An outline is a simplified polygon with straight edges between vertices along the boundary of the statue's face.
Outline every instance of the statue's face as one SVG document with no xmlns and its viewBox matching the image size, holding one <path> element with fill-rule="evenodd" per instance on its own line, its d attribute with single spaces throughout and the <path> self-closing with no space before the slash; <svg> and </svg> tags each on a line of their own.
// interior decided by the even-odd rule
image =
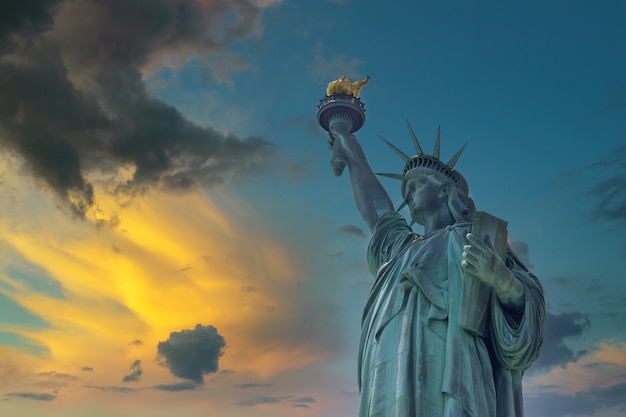
<svg viewBox="0 0 626 417">
<path fill-rule="evenodd" d="M 407 191 L 405 199 L 412 219 L 417 223 L 421 225 L 425 224 L 425 219 L 437 211 L 442 203 L 441 193 L 433 183 L 425 176 L 421 176 L 410 179 L 407 183 L 406 189 Z"/>
</svg>

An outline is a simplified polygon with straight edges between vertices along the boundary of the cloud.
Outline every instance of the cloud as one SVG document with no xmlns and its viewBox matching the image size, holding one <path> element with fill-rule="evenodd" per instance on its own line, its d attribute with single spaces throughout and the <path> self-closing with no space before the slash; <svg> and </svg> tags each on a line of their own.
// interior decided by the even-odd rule
<svg viewBox="0 0 626 417">
<path fill-rule="evenodd" d="M 608 340 L 599 344 L 580 357 L 577 361 L 568 363 L 565 367 L 554 367 L 548 373 L 536 375 L 530 375 L 525 380 L 525 398 L 529 415 L 542 416 L 564 416 L 591 415 L 603 408 L 611 408 L 616 407 L 624 409 L 626 405 L 626 343 L 615 340 Z"/>
<path fill-rule="evenodd" d="M 578 312 L 573 312 L 563 313 L 556 315 L 548 311 L 546 314 L 546 321 L 544 331 L 544 341 L 540 355 L 529 370 L 529 373 L 535 373 L 545 371 L 557 366 L 565 367 L 571 362 L 575 362 L 588 351 L 583 350 L 575 352 L 565 344 L 565 339 L 582 336 L 589 327 L 589 318 Z"/>
<path fill-rule="evenodd" d="M 575 186 L 580 187 L 581 179 L 585 179 L 585 184 L 593 183 L 584 187 L 585 191 L 582 195 L 585 199 L 589 199 L 594 203 L 594 207 L 590 214 L 592 219 L 599 220 L 617 221 L 621 222 L 626 221 L 626 146 L 622 145 L 613 149 L 603 158 L 587 165 L 574 172 L 564 174 L 557 184 Z"/>
<path fill-rule="evenodd" d="M 37 375 L 38 379 L 34 384 L 40 387 L 47 387 L 54 390 L 58 390 L 68 386 L 70 382 L 80 380 L 77 376 L 71 374 L 65 373 L 58 373 L 54 371 L 38 372 Z"/>
<path fill-rule="evenodd" d="M 626 172 L 608 178 L 600 182 L 589 190 L 589 194 L 593 197 L 596 204 L 593 214 L 593 218 L 614 221 L 626 221 Z"/>
<path fill-rule="evenodd" d="M 239 54 L 233 53 L 224 53 L 217 56 L 211 57 L 207 59 L 207 62 L 210 66 L 211 71 L 204 76 L 204 80 L 213 80 L 230 85 L 234 84 L 230 74 L 233 72 L 239 72 L 248 70 L 250 68 L 250 64 Z"/>
<path fill-rule="evenodd" d="M 362 228 L 359 227 L 354 225 L 344 225 L 339 229 L 340 233 L 345 234 L 343 235 L 360 238 L 365 238 L 366 236 Z"/>
<path fill-rule="evenodd" d="M 15 392 L 11 393 L 4 394 L 13 397 L 25 398 L 40 401 L 52 401 L 56 399 L 56 395 L 48 393 L 43 393 L 23 392 Z"/>
<path fill-rule="evenodd" d="M 248 406 L 254 406 L 262 404 L 269 404 L 280 403 L 293 397 L 291 396 L 253 396 L 255 397 L 250 397 L 244 400 L 242 400 L 236 403 L 237 405 Z"/>
<path fill-rule="evenodd" d="M 166 384 L 162 384 L 151 387 L 156 390 L 163 391 L 177 392 L 180 391 L 196 390 L 199 386 L 199 384 L 192 382 L 179 382 L 181 383 Z"/>
<path fill-rule="evenodd" d="M 313 397 L 307 396 L 305 397 L 301 397 L 290 399 L 289 402 L 296 403 L 315 403 L 316 401 Z"/>
<path fill-rule="evenodd" d="M 139 391 L 139 389 L 137 388 L 133 388 L 117 386 L 111 386 L 89 385 L 85 385 L 84 388 L 94 389 L 105 392 L 110 392 L 129 393 L 133 393 Z"/>
<path fill-rule="evenodd" d="M 52 25 L 52 20 L 51 9 L 60 1 L 56 0 L 41 0 L 37 1 L 27 1 L 4 3 L 0 15 L 0 51 L 17 47 L 16 40 L 10 35 L 19 34 L 20 38 L 24 38 L 28 39 L 35 36 Z"/>
<path fill-rule="evenodd" d="M 338 78 L 338 73 L 354 80 L 363 78 L 364 74 L 356 70 L 363 64 L 359 59 L 342 54 L 329 54 L 325 52 L 322 43 L 318 43 L 315 48 L 315 53 L 311 69 L 313 78 L 327 81 Z"/>
<path fill-rule="evenodd" d="M 246 389 L 262 387 L 269 387 L 273 386 L 273 384 L 265 383 L 242 383 L 238 384 L 234 384 L 233 387 L 242 389 Z"/>
<path fill-rule="evenodd" d="M 218 369 L 218 363 L 219 357 L 223 354 L 222 349 L 225 345 L 225 340 L 217 331 L 216 327 L 197 324 L 194 330 L 183 330 L 179 332 L 172 332 L 166 341 L 159 342 L 157 347 L 159 355 L 163 357 L 165 366 L 167 366 L 172 374 L 178 377 L 191 380 L 197 383 L 203 383 L 203 375 L 216 372 Z"/>
<path fill-rule="evenodd" d="M 95 370 L 91 367 L 83 367 L 82 366 L 81 371 L 88 372 L 92 372 Z"/>
<path fill-rule="evenodd" d="M 183 62 L 191 57 L 219 53 L 234 41 L 258 34 L 262 9 L 250 2 L 231 1 L 213 2 L 186 0 L 175 3 L 168 0 L 148 2 L 137 0 L 116 1 L 86 0 L 29 2 L 2 13 L 0 36 L 0 85 L 3 93 L 0 99 L 0 146 L 23 160 L 23 166 L 37 181 L 56 193 L 82 218 L 95 203 L 94 187 L 89 177 L 108 178 L 114 189 L 136 192 L 154 186 L 184 190 L 199 184 L 209 185 L 221 183 L 229 178 L 261 171 L 273 154 L 273 144 L 260 137 L 239 138 L 191 123 L 175 108 L 155 98 L 147 89 L 143 81 L 144 73 L 173 60 Z M 119 177 L 121 166 L 128 175 Z"/>
<path fill-rule="evenodd" d="M 141 377 L 143 373 L 143 371 L 141 367 L 141 361 L 139 360 L 135 360 L 131 366 L 130 368 L 131 372 L 130 374 L 124 376 L 122 380 L 124 382 L 137 382 L 141 380 Z"/>
<path fill-rule="evenodd" d="M 621 407 L 626 406 L 626 381 L 603 388 L 595 388 L 590 390 L 569 395 L 565 394 L 546 393 L 535 396 L 525 398 L 525 410 L 527 414 L 537 417 L 591 416 L 597 411 L 604 408 Z"/>
<path fill-rule="evenodd" d="M 309 408 L 309 404 L 317 402 L 313 397 L 308 396 L 304 397 L 299 397 L 295 398 L 292 396 L 253 396 L 235 403 L 238 405 L 247 406 L 254 406 L 262 404 L 271 404 L 278 403 L 286 401 L 292 404 L 292 407 Z"/>
<path fill-rule="evenodd" d="M 626 82 L 622 82 L 614 87 L 610 93 L 610 102 L 600 111 L 605 112 L 616 109 L 626 108 Z"/>
<path fill-rule="evenodd" d="M 39 372 L 37 375 L 40 377 L 53 379 L 62 380 L 76 380 L 79 378 L 76 376 L 71 374 L 65 373 L 58 373 L 54 371 L 46 371 L 44 372 Z"/>
</svg>

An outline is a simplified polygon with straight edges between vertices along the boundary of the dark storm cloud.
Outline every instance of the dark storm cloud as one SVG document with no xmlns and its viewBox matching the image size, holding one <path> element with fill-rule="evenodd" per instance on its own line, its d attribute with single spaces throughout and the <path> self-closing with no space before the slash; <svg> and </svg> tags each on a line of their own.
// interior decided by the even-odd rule
<svg viewBox="0 0 626 417">
<path fill-rule="evenodd" d="M 23 0 L 19 1 L 8 1 L 0 2 L 0 51 L 6 48 L 14 47 L 15 38 L 18 34 L 20 38 L 28 40 L 30 37 L 35 36 L 52 25 L 52 20 L 51 10 L 55 4 L 59 3 L 59 0 Z"/>
<path fill-rule="evenodd" d="M 48 393 L 43 393 L 23 392 L 15 392 L 11 393 L 4 394 L 13 397 L 25 398 L 40 401 L 52 401 L 56 399 L 56 395 Z"/>
<path fill-rule="evenodd" d="M 362 228 L 359 227 L 354 225 L 344 225 L 339 229 L 340 233 L 341 233 L 347 236 L 362 238 L 365 238 L 366 236 Z"/>
<path fill-rule="evenodd" d="M 161 391 L 175 392 L 193 390 L 198 389 L 199 385 L 193 382 L 180 382 L 182 383 L 164 384 L 153 386 L 153 389 Z"/>
<path fill-rule="evenodd" d="M 172 332 L 166 341 L 159 342 L 157 347 L 159 355 L 164 359 L 163 364 L 168 367 L 171 373 L 179 378 L 188 379 L 198 383 L 203 383 L 203 375 L 211 373 L 215 373 L 218 369 L 218 363 L 219 357 L 223 354 L 222 349 L 225 345 L 225 341 L 213 326 L 204 326 L 197 324 L 194 330 L 183 330 L 179 332 Z"/>
<path fill-rule="evenodd" d="M 122 381 L 125 382 L 137 382 L 141 380 L 141 378 L 143 371 L 141 367 L 141 361 L 139 360 L 135 360 L 131 366 L 130 368 L 131 372 L 123 377 Z"/>
<path fill-rule="evenodd" d="M 12 46 L 0 50 L 0 145 L 21 158 L 29 172 L 70 204 L 76 214 L 82 216 L 94 202 L 93 186 L 86 178 L 91 172 L 114 174 L 121 164 L 135 168 L 132 178 L 117 188 L 136 191 L 153 185 L 182 190 L 200 184 L 217 184 L 228 178 L 261 170 L 272 153 L 272 144 L 259 137 L 239 138 L 192 124 L 175 108 L 153 97 L 143 82 L 142 72 L 157 65 L 160 59 L 205 55 L 220 51 L 234 41 L 251 35 L 258 24 L 261 11 L 249 1 L 202 2 L 198 0 L 157 0 L 149 2 L 134 0 L 30 1 L 2 2 L 16 6 L 0 6 L 0 23 L 0 48 L 10 42 Z"/>
<path fill-rule="evenodd" d="M 573 395 L 557 394 L 546 393 L 531 397 L 525 398 L 525 410 L 527 415 L 539 417 L 590 416 L 598 410 L 605 408 L 622 407 L 626 406 L 626 383 L 620 383 L 604 388 L 598 388 L 583 392 L 579 392 Z"/>
<path fill-rule="evenodd" d="M 534 373 L 546 371 L 556 366 L 565 367 L 568 363 L 577 361 L 580 357 L 588 352 L 584 350 L 575 352 L 565 344 L 565 339 L 569 338 L 582 336 L 589 326 L 589 321 L 587 317 L 578 312 L 561 313 L 557 315 L 547 312 L 544 333 L 544 341 L 540 355 L 529 370 L 529 373 Z"/>
</svg>

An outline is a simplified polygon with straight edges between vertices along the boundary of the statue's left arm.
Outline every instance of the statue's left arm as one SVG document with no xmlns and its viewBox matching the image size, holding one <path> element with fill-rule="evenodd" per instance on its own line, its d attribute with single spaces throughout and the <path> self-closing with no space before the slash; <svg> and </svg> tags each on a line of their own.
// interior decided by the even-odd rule
<svg viewBox="0 0 626 417">
<path fill-rule="evenodd" d="M 503 261 L 494 251 L 475 235 L 467 234 L 468 244 L 464 246 L 462 265 L 465 273 L 492 287 L 496 296 L 492 302 L 491 317 L 492 323 L 491 328 L 494 353 L 504 368 L 523 370 L 529 366 L 539 354 L 543 339 L 543 327 L 545 319 L 545 302 L 542 287 L 538 279 L 519 262 L 511 251 Z"/>
<path fill-rule="evenodd" d="M 513 310 L 499 301 L 498 297 L 492 297 L 491 305 L 490 334 L 490 344 L 496 363 L 494 363 L 494 380 L 496 387 L 496 398 L 497 416 L 523 417 L 523 407 L 522 380 L 524 373 L 538 357 L 541 351 L 545 321 L 545 302 L 542 287 L 538 279 L 517 261 L 514 255 L 508 254 L 507 263 L 516 279 L 521 284 L 524 294 L 524 305 Z"/>
</svg>

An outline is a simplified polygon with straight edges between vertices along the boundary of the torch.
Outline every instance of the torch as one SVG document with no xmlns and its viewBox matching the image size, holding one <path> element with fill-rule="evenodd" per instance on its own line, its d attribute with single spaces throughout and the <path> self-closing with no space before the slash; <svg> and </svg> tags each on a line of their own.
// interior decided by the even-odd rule
<svg viewBox="0 0 626 417">
<path fill-rule="evenodd" d="M 367 84 L 369 80 L 369 75 L 363 80 L 354 82 L 344 77 L 343 77 L 328 84 L 326 95 L 320 101 L 318 108 L 317 119 L 320 126 L 330 134 L 332 141 L 332 155 L 330 163 L 335 176 L 340 176 L 343 172 L 347 161 L 342 149 L 341 141 L 334 137 L 333 133 L 330 128 L 333 123 L 340 122 L 345 123 L 349 128 L 349 134 L 355 133 L 362 127 L 365 121 L 365 107 L 363 102 L 358 96 L 362 87 Z"/>
</svg>

